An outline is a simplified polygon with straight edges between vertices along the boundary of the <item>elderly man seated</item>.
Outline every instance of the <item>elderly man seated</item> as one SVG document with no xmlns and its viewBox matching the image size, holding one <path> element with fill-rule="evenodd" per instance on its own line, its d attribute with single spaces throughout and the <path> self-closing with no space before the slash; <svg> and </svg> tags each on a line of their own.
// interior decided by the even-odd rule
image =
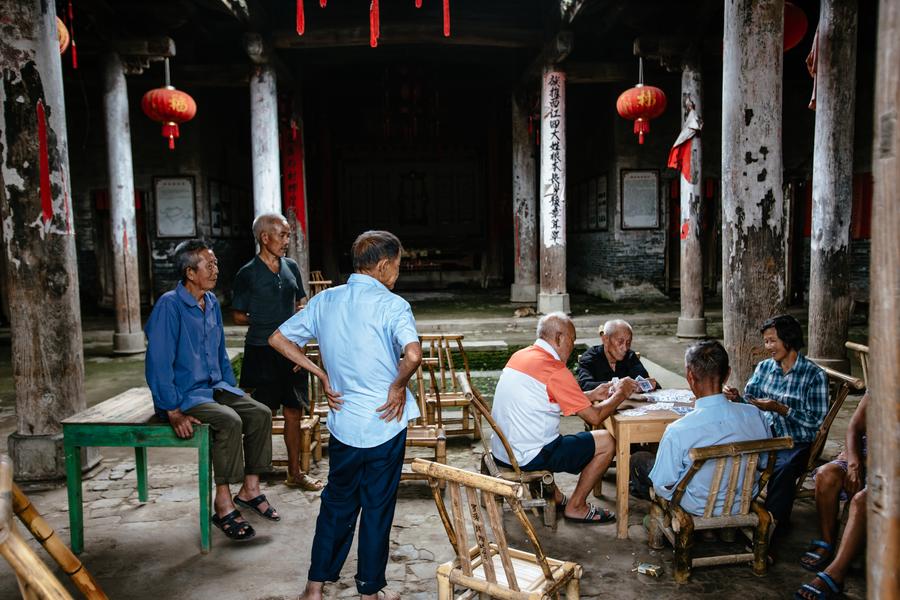
<svg viewBox="0 0 900 600">
<path fill-rule="evenodd" d="M 518 463 L 524 471 L 542 470 L 580 474 L 576 487 L 569 501 L 559 489 L 554 489 L 557 503 L 564 508 L 564 517 L 568 520 L 584 523 L 608 523 L 616 518 L 609 510 L 586 503 L 588 494 L 606 471 L 614 454 L 614 440 L 606 430 L 587 431 L 563 436 L 559 432 L 561 415 L 577 415 L 592 426 L 599 426 L 634 390 L 637 384 L 627 376 L 614 385 L 597 386 L 590 392 L 583 392 L 566 364 L 574 346 L 576 334 L 572 320 L 563 313 L 552 313 L 540 318 L 537 329 L 537 339 L 533 345 L 518 351 L 511 357 L 503 371 L 495 391 L 492 416 L 506 436 Z M 497 462 L 508 465 L 510 459 L 496 436 L 492 441 L 492 452 Z"/>
<path fill-rule="evenodd" d="M 692 448 L 772 438 L 770 428 L 762 412 L 748 405 L 731 402 L 722 394 L 722 385 L 730 376 L 729 358 L 723 346 L 715 340 L 704 340 L 694 344 L 685 352 L 685 368 L 687 381 L 697 399 L 694 410 L 668 426 L 662 438 L 649 478 L 657 495 L 668 500 L 672 499 L 676 486 L 693 463 L 688 454 Z M 714 464 L 710 462 L 702 467 L 689 483 L 681 500 L 681 507 L 690 514 L 703 515 L 713 478 Z M 722 480 L 714 511 L 714 515 L 720 515 L 723 509 L 726 495 L 722 493 L 728 481 Z M 734 510 L 739 510 L 739 503 L 735 503 Z"/>
<path fill-rule="evenodd" d="M 649 379 L 654 388 L 658 387 L 657 382 L 651 378 L 634 351 L 630 350 L 634 332 L 629 323 L 620 319 L 606 321 L 599 331 L 602 343 L 587 350 L 579 359 L 577 373 L 578 383 L 582 390 L 591 391 L 600 385 L 611 381 L 615 378 L 634 378 L 641 377 Z"/>
</svg>

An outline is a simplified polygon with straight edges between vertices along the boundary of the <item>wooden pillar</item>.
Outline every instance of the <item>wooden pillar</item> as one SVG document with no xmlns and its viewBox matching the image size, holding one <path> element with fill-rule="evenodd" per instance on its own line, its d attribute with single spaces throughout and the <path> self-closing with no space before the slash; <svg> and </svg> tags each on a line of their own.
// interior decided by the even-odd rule
<svg viewBox="0 0 900 600">
<path fill-rule="evenodd" d="M 535 176 L 536 167 L 532 141 L 528 126 L 529 110 L 526 97 L 522 93 L 513 92 L 512 97 L 512 142 L 514 263 L 514 281 L 511 287 L 511 301 L 535 303 L 537 299 L 538 276 L 537 227 L 537 209 Z"/>
<path fill-rule="evenodd" d="M 545 314 L 556 311 L 569 312 L 569 296 L 566 292 L 566 181 L 565 72 L 553 66 L 545 69 L 542 75 L 541 122 L 540 204 L 541 208 L 540 287 L 537 311 Z"/>
<path fill-rule="evenodd" d="M 707 336 L 703 292 L 703 259 L 701 241 L 701 223 L 702 141 L 699 129 L 702 124 L 702 78 L 698 59 L 691 58 L 683 63 L 682 78 L 682 90 L 683 128 L 690 127 L 698 131 L 690 140 L 690 179 L 686 178 L 684 172 L 680 174 L 681 241 L 680 248 L 680 297 L 681 313 L 678 320 L 676 336 L 684 338 L 703 338 Z"/>
<path fill-rule="evenodd" d="M 753 365 L 766 356 L 758 326 L 768 317 L 783 312 L 785 307 L 785 254 L 786 232 L 782 184 L 782 138 L 783 0 L 733 0 L 725 3 L 722 112 L 723 312 L 725 346 L 732 360 L 731 384 L 743 386 L 752 373 Z"/>
<path fill-rule="evenodd" d="M 254 212 L 255 216 L 268 213 L 280 214 L 281 210 L 280 176 L 276 81 L 275 70 L 269 64 L 258 64 L 253 67 L 250 80 L 251 146 L 252 175 Z"/>
<path fill-rule="evenodd" d="M 812 229 L 810 263 L 808 355 L 834 369 L 849 371 L 844 345 L 847 340 L 851 299 L 850 290 L 850 222 L 852 201 L 857 11 L 857 0 L 822 0 L 818 29 L 818 55 L 812 199 Z"/>
<path fill-rule="evenodd" d="M 897 568 L 897 557 L 900 552 L 900 398 L 897 391 L 897 375 L 900 370 L 900 260 L 900 203 L 897 196 L 900 188 L 900 124 L 898 120 L 898 99 L 900 95 L 900 7 L 895 0 L 882 0 L 878 9 L 878 42 L 875 92 L 873 165 L 875 182 L 872 218 L 871 260 L 870 359 L 869 379 L 871 398 L 867 411 L 868 461 L 868 479 L 867 595 L 874 600 L 900 599 L 900 573 Z"/>
<path fill-rule="evenodd" d="M 69 170 L 63 86 L 54 4 L 38 0 L 0 0 L 0 12 L 3 16 L 3 34 L 0 38 L 0 217 L 7 270 L 7 290 L 12 308 L 11 323 L 13 375 L 15 379 L 17 431 L 9 437 L 9 450 L 15 465 L 15 478 L 20 481 L 60 480 L 65 474 L 60 421 L 85 408 L 82 337 Z"/>
<path fill-rule="evenodd" d="M 141 326 L 139 276 L 137 253 L 135 201 L 127 88 L 122 60 L 118 54 L 110 53 L 105 57 L 104 72 L 104 107 L 109 183 L 111 236 L 113 251 L 116 321 L 116 327 L 113 339 L 113 352 L 120 354 L 142 353 L 145 349 L 144 334 Z"/>
</svg>

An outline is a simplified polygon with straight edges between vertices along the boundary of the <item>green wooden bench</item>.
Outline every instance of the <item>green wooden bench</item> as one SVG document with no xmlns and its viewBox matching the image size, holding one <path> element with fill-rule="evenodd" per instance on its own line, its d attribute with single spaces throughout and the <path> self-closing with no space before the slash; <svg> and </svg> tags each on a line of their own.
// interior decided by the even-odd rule
<svg viewBox="0 0 900 600">
<path fill-rule="evenodd" d="M 83 551 L 83 511 L 81 449 L 87 447 L 134 447 L 139 501 L 146 502 L 148 498 L 147 465 L 147 447 L 198 448 L 201 552 L 208 553 L 210 546 L 210 511 L 212 476 L 210 460 L 210 434 L 208 424 L 194 425 L 194 435 L 189 439 L 179 439 L 170 425 L 159 421 L 156 417 L 149 388 L 133 388 L 62 421 L 64 439 L 71 542 L 71 548 L 77 555 Z"/>
</svg>

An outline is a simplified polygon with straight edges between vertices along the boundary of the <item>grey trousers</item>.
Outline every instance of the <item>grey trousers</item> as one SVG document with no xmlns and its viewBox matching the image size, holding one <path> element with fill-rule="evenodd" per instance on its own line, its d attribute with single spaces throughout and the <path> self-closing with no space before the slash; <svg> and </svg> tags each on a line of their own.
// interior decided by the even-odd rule
<svg viewBox="0 0 900 600">
<path fill-rule="evenodd" d="M 237 483 L 242 483 L 246 474 L 257 474 L 268 471 L 271 467 L 272 457 L 272 414 L 269 408 L 253 399 L 248 395 L 239 396 L 218 388 L 214 393 L 214 402 L 201 404 L 185 411 L 184 413 L 212 426 L 212 446 L 211 451 L 214 470 L 214 480 L 217 485 Z"/>
</svg>

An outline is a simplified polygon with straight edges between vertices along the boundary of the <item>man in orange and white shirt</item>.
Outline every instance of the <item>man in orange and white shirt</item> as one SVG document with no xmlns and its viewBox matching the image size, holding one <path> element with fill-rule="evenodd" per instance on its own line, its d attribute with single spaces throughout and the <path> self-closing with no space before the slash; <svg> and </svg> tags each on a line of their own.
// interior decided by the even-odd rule
<svg viewBox="0 0 900 600">
<path fill-rule="evenodd" d="M 561 436 L 559 430 L 561 416 L 577 415 L 592 426 L 599 426 L 638 386 L 631 378 L 620 379 L 616 384 L 608 383 L 584 393 L 566 363 L 573 350 L 576 337 L 574 323 L 566 314 L 557 312 L 546 315 L 539 320 L 535 344 L 514 353 L 505 367 L 496 388 L 493 403 L 492 416 L 506 436 L 518 465 L 525 471 L 543 470 L 581 474 L 570 500 L 557 489 L 553 490 L 557 501 L 564 509 L 564 517 L 568 520 L 587 523 L 608 523 L 616 518 L 609 510 L 586 503 L 587 496 L 606 471 L 615 452 L 615 441 L 605 429 Z M 492 452 L 497 462 L 509 464 L 510 460 L 498 438 L 492 439 Z"/>
</svg>

